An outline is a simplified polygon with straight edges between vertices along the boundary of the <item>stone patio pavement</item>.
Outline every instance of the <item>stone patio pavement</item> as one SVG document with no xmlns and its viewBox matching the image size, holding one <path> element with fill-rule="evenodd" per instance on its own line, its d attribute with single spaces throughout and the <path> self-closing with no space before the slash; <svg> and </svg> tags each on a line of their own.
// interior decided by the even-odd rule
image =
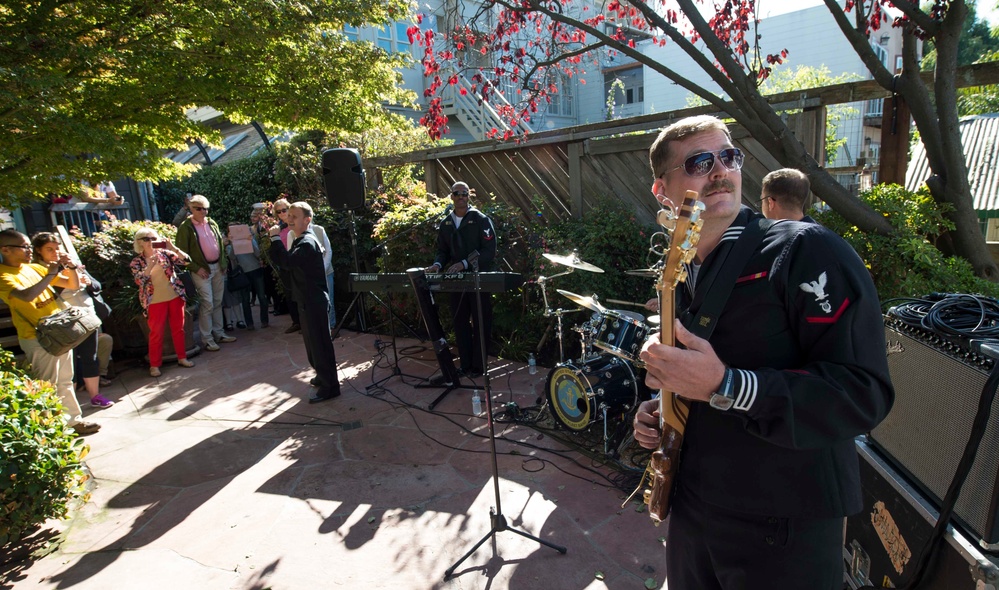
<svg viewBox="0 0 999 590">
<path fill-rule="evenodd" d="M 430 413 L 426 407 L 442 390 L 413 387 L 437 367 L 431 351 L 417 340 L 399 339 L 400 369 L 411 376 L 394 375 L 388 337 L 343 331 L 335 344 L 344 396 L 328 402 L 308 405 L 310 372 L 300 334 L 282 334 L 290 320 L 280 315 L 267 330 L 237 331 L 238 341 L 197 357 L 194 370 L 165 365 L 162 377 L 150 378 L 144 366 L 125 371 L 103 393 L 118 403 L 110 409 L 84 411 L 104 428 L 88 439 L 92 451 L 86 461 L 93 475 L 92 499 L 57 527 L 63 542 L 49 554 L 0 571 L 1 588 L 158 589 L 482 589 L 567 589 L 664 587 L 663 533 L 634 504 L 622 509 L 621 474 L 533 427 L 497 422 L 498 480 L 492 478 L 487 419 L 471 415 L 470 389 L 455 389 Z M 490 378 L 494 401 L 529 408 L 543 391 L 547 368 L 530 375 L 525 364 L 492 358 Z M 445 582 L 443 573 L 490 531 L 497 486 L 502 512 L 509 526 L 567 548 L 565 555 L 509 530 L 491 535 Z M 386 376 L 382 389 L 365 390 L 367 385 Z"/>
</svg>

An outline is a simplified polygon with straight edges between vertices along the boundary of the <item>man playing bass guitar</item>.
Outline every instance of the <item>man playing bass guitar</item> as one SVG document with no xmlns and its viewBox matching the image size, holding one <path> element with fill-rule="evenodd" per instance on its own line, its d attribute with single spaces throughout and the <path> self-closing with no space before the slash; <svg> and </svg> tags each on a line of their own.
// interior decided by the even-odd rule
<svg viewBox="0 0 999 590">
<path fill-rule="evenodd" d="M 650 150 L 654 195 L 663 204 L 676 208 L 688 189 L 697 192 L 705 206 L 696 256 L 687 269 L 688 279 L 676 289 L 677 317 L 690 318 L 686 326 L 679 320 L 673 324 L 677 347 L 664 345 L 655 336 L 642 348 L 649 386 L 690 402 L 666 532 L 667 576 L 669 590 L 831 590 L 843 587 L 843 517 L 862 509 L 858 462 L 852 438 L 872 429 L 888 413 L 894 398 L 886 360 L 883 324 L 876 290 L 862 261 L 846 242 L 820 225 L 788 221 L 762 226 L 762 236 L 739 271 L 723 308 L 717 316 L 699 315 L 700 303 L 710 299 L 710 290 L 723 288 L 714 282 L 745 229 L 760 223 L 761 215 L 741 206 L 743 152 L 734 146 L 726 125 L 712 116 L 686 118 L 664 129 Z M 634 437 L 645 448 L 656 448 L 661 444 L 657 400 L 641 404 L 634 421 Z M 708 341 L 693 334 L 714 322 Z"/>
</svg>

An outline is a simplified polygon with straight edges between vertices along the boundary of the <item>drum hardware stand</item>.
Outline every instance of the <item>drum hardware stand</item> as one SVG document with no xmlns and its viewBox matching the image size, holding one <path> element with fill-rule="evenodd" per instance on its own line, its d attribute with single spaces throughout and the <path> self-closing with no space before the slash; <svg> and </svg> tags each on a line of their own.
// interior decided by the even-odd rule
<svg viewBox="0 0 999 590">
<path fill-rule="evenodd" d="M 501 497 L 499 485 L 498 468 L 494 422 L 492 412 L 492 400 L 488 366 L 487 342 L 484 330 L 479 329 L 479 336 L 483 359 L 484 383 L 487 421 L 489 432 L 492 475 L 496 505 L 494 510 L 490 508 L 490 515 L 491 529 L 465 554 L 445 571 L 444 580 L 449 580 L 454 570 L 478 549 L 486 541 L 498 532 L 509 531 L 556 550 L 563 555 L 567 552 L 566 548 L 549 542 L 509 526 L 501 508 Z M 475 292 L 478 299 L 477 311 L 479 325 L 483 326 L 483 319 L 481 301 L 481 287 L 479 279 L 479 272 L 473 272 L 475 279 Z"/>
<path fill-rule="evenodd" d="M 563 327 L 562 316 L 567 313 L 577 313 L 579 309 L 566 310 L 561 308 L 552 310 L 547 299 L 546 284 L 549 280 L 572 273 L 574 270 L 571 266 L 568 271 L 547 277 L 543 276 L 539 276 L 536 282 L 541 288 L 545 309 L 543 313 L 543 317 L 548 317 L 555 316 L 557 323 L 557 336 L 560 354 L 559 361 L 560 363 L 564 362 Z"/>
</svg>

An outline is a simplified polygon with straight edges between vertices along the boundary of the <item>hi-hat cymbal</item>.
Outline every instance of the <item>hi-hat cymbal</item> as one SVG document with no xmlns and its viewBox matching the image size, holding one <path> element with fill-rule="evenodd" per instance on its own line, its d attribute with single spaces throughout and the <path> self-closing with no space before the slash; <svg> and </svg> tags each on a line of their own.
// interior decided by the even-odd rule
<svg viewBox="0 0 999 590">
<path fill-rule="evenodd" d="M 661 271 L 653 268 L 646 269 L 642 269 L 628 270 L 623 271 L 628 275 L 646 278 L 655 278 L 661 275 Z"/>
<path fill-rule="evenodd" d="M 604 272 L 601 268 L 581 260 L 575 251 L 569 255 L 559 255 L 548 253 L 543 253 L 544 257 L 553 262 L 574 268 L 591 272 L 600 273 Z"/>
<path fill-rule="evenodd" d="M 599 302 L 596 295 L 588 296 L 583 296 L 561 289 L 557 289 L 558 293 L 566 297 L 575 303 L 586 308 L 600 313 L 604 313 L 605 309 Z"/>
<path fill-rule="evenodd" d="M 651 315 L 646 318 L 646 320 L 649 324 L 658 325 L 661 323 L 661 316 L 657 314 L 655 315 Z"/>
</svg>

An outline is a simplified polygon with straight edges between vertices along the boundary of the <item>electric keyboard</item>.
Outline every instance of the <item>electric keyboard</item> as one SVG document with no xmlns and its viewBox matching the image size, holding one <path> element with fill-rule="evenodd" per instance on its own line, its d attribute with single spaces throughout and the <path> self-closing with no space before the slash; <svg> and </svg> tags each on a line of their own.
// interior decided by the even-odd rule
<svg viewBox="0 0 999 590">
<path fill-rule="evenodd" d="M 394 292 L 412 292 L 412 286 L 409 276 L 403 272 L 398 273 L 350 273 L 349 278 L 349 288 L 351 292 L 389 291 Z M 430 291 L 453 292 L 475 291 L 475 273 L 426 273 Z M 524 283 L 522 275 L 518 273 L 496 272 L 479 272 L 479 283 L 483 292 L 504 292 L 514 290 Z"/>
</svg>

